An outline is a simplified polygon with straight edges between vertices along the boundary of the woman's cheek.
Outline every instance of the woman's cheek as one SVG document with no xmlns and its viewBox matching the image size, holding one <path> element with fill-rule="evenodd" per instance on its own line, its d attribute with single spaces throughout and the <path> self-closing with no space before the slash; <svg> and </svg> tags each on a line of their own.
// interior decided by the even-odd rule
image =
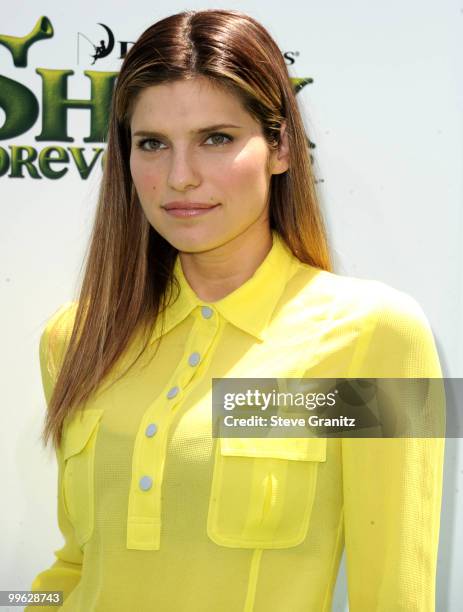
<svg viewBox="0 0 463 612">
<path fill-rule="evenodd" d="M 266 185 L 266 179 L 264 171 L 265 158 L 260 159 L 259 154 L 253 155 L 252 152 L 246 152 L 236 158 L 230 172 L 227 175 L 227 180 L 230 184 L 240 188 L 244 192 L 260 193 Z"/>
<path fill-rule="evenodd" d="M 148 194 L 154 190 L 155 190 L 158 184 L 159 180 L 158 174 L 152 170 L 154 169 L 141 166 L 136 166 L 132 172 L 132 177 L 134 182 L 137 189 L 140 193 Z"/>
</svg>

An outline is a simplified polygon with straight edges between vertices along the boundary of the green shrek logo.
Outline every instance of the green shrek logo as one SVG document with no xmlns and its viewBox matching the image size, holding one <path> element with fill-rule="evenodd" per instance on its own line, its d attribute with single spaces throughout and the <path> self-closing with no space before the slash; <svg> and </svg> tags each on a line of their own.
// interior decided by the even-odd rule
<svg viewBox="0 0 463 612">
<path fill-rule="evenodd" d="M 105 143 L 112 95 L 118 72 L 84 70 L 83 74 L 89 79 L 91 90 L 89 99 L 73 99 L 68 97 L 68 77 L 75 74 L 73 70 L 36 68 L 35 72 L 40 76 L 42 83 L 41 100 L 23 83 L 0 74 L 0 105 L 5 115 L 4 123 L 0 128 L 0 141 L 17 138 L 32 128 L 37 123 L 41 107 L 41 120 L 40 133 L 34 137 L 37 142 L 53 143 L 42 148 L 25 144 L 0 146 L 0 177 L 6 176 L 10 178 L 61 179 L 69 170 L 69 165 L 74 164 L 81 178 L 86 180 L 99 160 L 104 165 L 104 146 L 87 147 L 61 146 L 56 143 L 71 143 L 75 141 L 68 133 L 68 109 L 89 109 L 89 135 L 83 138 L 84 143 Z M 27 68 L 30 48 L 36 43 L 53 37 L 54 31 L 49 19 L 44 16 L 39 19 L 31 32 L 23 37 L 0 35 L 0 54 L 8 50 L 16 68 Z M 296 93 L 313 80 L 292 78 Z"/>
</svg>

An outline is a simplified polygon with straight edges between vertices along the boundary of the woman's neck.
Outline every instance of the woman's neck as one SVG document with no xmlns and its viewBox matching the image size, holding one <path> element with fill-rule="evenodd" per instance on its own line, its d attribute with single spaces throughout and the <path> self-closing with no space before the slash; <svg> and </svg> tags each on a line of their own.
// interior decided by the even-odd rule
<svg viewBox="0 0 463 612">
<path fill-rule="evenodd" d="M 215 249 L 196 253 L 190 253 L 180 252 L 179 255 L 184 275 L 189 284 L 198 297 L 206 302 L 216 302 L 235 290 L 243 284 L 252 276 L 268 254 L 272 246 L 272 234 L 270 228 L 265 233 L 260 226 L 258 230 L 259 236 L 254 232 L 244 233 Z"/>
</svg>

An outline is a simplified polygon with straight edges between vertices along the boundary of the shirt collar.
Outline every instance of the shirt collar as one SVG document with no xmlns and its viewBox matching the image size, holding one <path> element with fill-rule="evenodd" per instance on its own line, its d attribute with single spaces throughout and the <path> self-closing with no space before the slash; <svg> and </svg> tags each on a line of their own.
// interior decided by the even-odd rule
<svg viewBox="0 0 463 612">
<path fill-rule="evenodd" d="M 226 296 L 215 302 L 206 302 L 197 296 L 186 279 L 182 269 L 180 257 L 177 255 L 174 266 L 174 274 L 180 284 L 180 292 L 177 299 L 166 308 L 164 326 L 161 331 L 161 321 L 159 316 L 151 337 L 152 342 L 169 331 L 188 316 L 195 308 L 208 305 L 216 310 L 229 322 L 260 340 L 264 340 L 264 333 L 273 312 L 295 265 L 298 261 L 276 230 L 272 230 L 272 247 L 253 275 L 246 282 Z"/>
</svg>

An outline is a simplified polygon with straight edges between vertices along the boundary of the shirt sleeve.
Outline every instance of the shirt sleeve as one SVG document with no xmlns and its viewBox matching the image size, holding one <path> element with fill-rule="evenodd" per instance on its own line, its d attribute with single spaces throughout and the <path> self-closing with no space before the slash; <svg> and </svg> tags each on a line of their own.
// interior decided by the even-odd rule
<svg viewBox="0 0 463 612">
<path fill-rule="evenodd" d="M 63 459 L 60 448 L 56 453 L 58 469 L 57 498 L 57 511 L 58 525 L 64 539 L 64 545 L 53 553 L 57 559 L 50 567 L 40 572 L 33 580 L 30 590 L 35 591 L 63 591 L 63 601 L 66 600 L 81 578 L 83 555 L 82 551 L 76 540 L 74 530 L 64 511 L 62 492 Z M 63 311 L 65 307 L 61 307 L 49 321 L 40 338 L 39 353 L 42 383 L 46 400 L 48 406 L 56 379 L 56 373 L 55 364 L 50 346 L 50 337 L 53 326 Z M 27 606 L 24 612 L 39 612 L 43 610 L 57 610 L 56 606 Z"/>
<path fill-rule="evenodd" d="M 435 587 L 442 493 L 445 437 L 404 438 L 342 438 L 342 449 L 345 547 L 349 604 L 350 612 L 435 612 Z M 374 322 L 362 349 L 361 372 L 351 375 L 368 378 L 442 378 L 438 354 L 429 324 L 421 308 L 413 298 L 395 290 L 387 300 L 383 301 L 374 314 Z M 437 402 L 430 407 L 437 412 L 445 410 L 442 404 Z"/>
</svg>

